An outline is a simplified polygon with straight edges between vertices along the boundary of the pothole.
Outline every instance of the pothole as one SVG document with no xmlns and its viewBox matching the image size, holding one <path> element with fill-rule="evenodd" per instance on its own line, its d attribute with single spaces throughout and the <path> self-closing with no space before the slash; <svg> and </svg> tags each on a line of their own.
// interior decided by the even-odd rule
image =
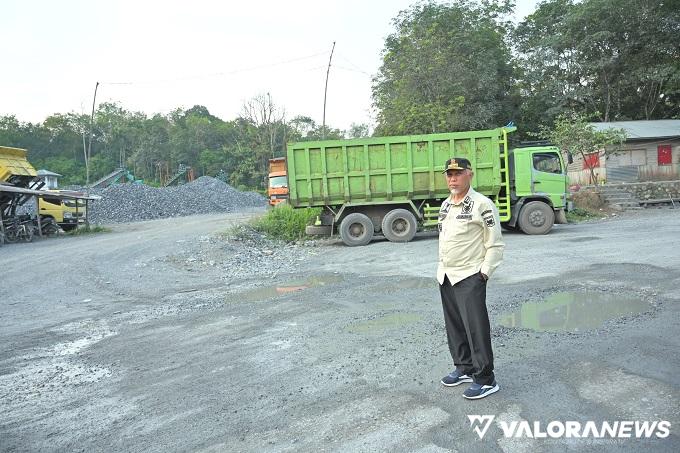
<svg viewBox="0 0 680 453">
<path fill-rule="evenodd" d="M 585 291 L 581 292 L 561 292 L 552 294 L 543 301 L 537 302 L 526 302 L 512 312 L 501 315 L 499 324 L 506 327 L 531 329 L 537 331 L 549 331 L 578 332 L 600 328 L 608 321 L 619 318 L 631 316 L 653 309 L 653 305 L 638 296 L 615 293 L 605 293 L 594 291 Z"/>
<path fill-rule="evenodd" d="M 230 294 L 226 296 L 227 302 L 254 302 L 267 300 L 288 294 L 303 291 L 308 289 L 342 282 L 344 278 L 341 274 L 335 275 L 324 275 L 311 277 L 306 279 L 292 280 L 276 285 L 262 287 L 242 292 Z"/>
<path fill-rule="evenodd" d="M 403 290 L 420 289 L 438 289 L 438 283 L 436 279 L 431 277 L 408 277 L 401 276 L 393 278 L 386 278 L 384 282 L 379 283 L 370 289 L 374 292 L 398 292 Z"/>
</svg>

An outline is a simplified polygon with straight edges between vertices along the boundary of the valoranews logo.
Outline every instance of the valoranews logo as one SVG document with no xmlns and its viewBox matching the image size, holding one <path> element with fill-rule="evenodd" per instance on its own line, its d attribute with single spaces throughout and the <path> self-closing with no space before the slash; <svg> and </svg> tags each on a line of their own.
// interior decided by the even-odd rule
<svg viewBox="0 0 680 453">
<path fill-rule="evenodd" d="M 584 423 L 576 421 L 551 421 L 544 426 L 540 421 L 531 422 L 523 420 L 521 421 L 499 421 L 498 425 L 506 438 L 518 438 L 522 437 L 531 438 L 649 438 L 653 437 L 664 438 L 669 437 L 671 425 L 670 421 L 626 421 L 600 422 L 588 421 Z M 471 426 L 482 440 L 495 419 L 495 415 L 468 415 Z"/>
</svg>

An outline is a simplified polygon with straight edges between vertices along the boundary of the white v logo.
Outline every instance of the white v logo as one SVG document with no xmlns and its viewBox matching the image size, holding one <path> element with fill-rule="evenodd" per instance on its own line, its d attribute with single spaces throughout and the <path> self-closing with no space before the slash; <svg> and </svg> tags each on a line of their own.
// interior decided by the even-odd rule
<svg viewBox="0 0 680 453">
<path fill-rule="evenodd" d="M 479 436 L 482 440 L 495 417 L 495 415 L 468 415 L 469 422 L 475 431 Z M 478 424 L 480 426 L 474 426 Z"/>
</svg>

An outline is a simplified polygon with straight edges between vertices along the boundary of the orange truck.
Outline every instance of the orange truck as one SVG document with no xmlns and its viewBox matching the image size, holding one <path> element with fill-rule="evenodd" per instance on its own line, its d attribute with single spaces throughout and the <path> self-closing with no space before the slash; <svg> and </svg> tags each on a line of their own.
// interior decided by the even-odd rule
<svg viewBox="0 0 680 453">
<path fill-rule="evenodd" d="M 279 158 L 273 158 L 269 160 L 269 179 L 268 188 L 269 204 L 273 206 L 289 199 L 289 192 L 285 157 L 281 157 Z"/>
</svg>

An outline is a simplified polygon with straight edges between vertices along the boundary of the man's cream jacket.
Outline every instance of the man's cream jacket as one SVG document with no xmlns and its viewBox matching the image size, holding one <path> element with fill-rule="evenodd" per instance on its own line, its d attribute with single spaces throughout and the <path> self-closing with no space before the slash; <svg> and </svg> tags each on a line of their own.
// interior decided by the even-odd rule
<svg viewBox="0 0 680 453">
<path fill-rule="evenodd" d="M 488 198 L 470 188 L 463 200 L 457 204 L 453 203 L 451 196 L 444 201 L 440 209 L 438 225 L 439 233 L 439 258 L 437 276 L 439 283 L 443 284 L 446 275 L 452 285 L 480 271 L 490 277 L 501 262 L 505 245 L 502 239 L 499 217 L 495 204 Z"/>
</svg>

